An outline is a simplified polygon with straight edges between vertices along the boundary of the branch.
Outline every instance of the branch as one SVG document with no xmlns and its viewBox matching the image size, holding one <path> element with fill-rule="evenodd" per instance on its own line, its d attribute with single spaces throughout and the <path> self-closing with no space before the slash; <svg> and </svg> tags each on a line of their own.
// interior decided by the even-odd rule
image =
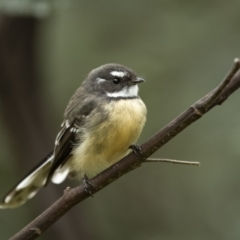
<svg viewBox="0 0 240 240">
<path fill-rule="evenodd" d="M 143 156 L 138 156 L 132 152 L 121 160 L 89 181 L 95 187 L 90 190 L 93 194 L 97 192 L 122 176 L 128 172 L 140 167 L 142 162 L 173 138 L 187 127 L 200 118 L 212 108 L 223 103 L 230 95 L 240 87 L 240 60 L 236 59 L 232 68 L 219 86 L 199 100 L 177 117 L 158 132 L 144 143 L 141 146 Z M 14 236 L 10 240 L 29 240 L 37 238 L 40 235 L 75 205 L 89 197 L 89 196 L 84 190 L 83 184 L 73 189 L 67 188 L 64 192 L 63 196 L 59 199 L 51 206 L 34 220 Z"/>
</svg>

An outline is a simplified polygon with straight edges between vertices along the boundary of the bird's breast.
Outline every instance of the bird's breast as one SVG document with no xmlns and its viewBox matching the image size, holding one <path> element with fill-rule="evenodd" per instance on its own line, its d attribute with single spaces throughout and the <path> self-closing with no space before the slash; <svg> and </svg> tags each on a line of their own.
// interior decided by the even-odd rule
<svg viewBox="0 0 240 240">
<path fill-rule="evenodd" d="M 136 142 L 141 132 L 146 120 L 146 109 L 145 105 L 139 97 L 135 99 L 125 99 L 113 100 L 104 105 L 102 114 L 105 116 L 104 120 L 98 125 L 86 132 L 85 140 L 82 143 L 79 148 L 75 150 L 75 165 L 78 165 L 79 170 L 85 173 L 91 177 L 99 173 L 128 154 L 130 145 Z M 96 119 L 93 115 L 91 119 Z"/>
<path fill-rule="evenodd" d="M 146 118 L 146 109 L 144 104 L 141 99 L 122 99 L 113 101 L 107 106 L 109 114 L 109 119 L 102 124 L 103 129 L 108 129 L 105 134 L 105 141 L 106 146 L 109 146 L 109 150 L 113 155 L 119 151 L 123 151 L 128 149 L 131 144 L 135 143 L 139 136 L 144 125 Z"/>
</svg>

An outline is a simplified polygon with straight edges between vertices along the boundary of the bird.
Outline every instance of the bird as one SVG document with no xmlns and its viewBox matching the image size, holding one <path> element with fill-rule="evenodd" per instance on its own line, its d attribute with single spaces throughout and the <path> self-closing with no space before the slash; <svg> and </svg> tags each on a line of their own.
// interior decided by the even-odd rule
<svg viewBox="0 0 240 240">
<path fill-rule="evenodd" d="M 141 77 L 137 76 L 135 72 L 129 68 L 123 65 L 115 63 L 109 63 L 94 69 L 90 72 L 71 98 L 65 110 L 62 125 L 56 137 L 53 151 L 49 154 L 32 170 L 9 191 L 0 203 L 0 209 L 13 208 L 21 206 L 28 200 L 34 197 L 42 187 L 48 185 L 50 181 L 56 184 L 60 184 L 67 178 L 84 179 L 86 184 L 85 189 L 91 196 L 91 193 L 87 186 L 88 180 L 94 177 L 121 159 L 132 151 L 141 153 L 141 149 L 136 143 L 145 124 L 147 112 L 146 106 L 139 96 L 139 89 L 138 84 L 146 81 Z"/>
</svg>

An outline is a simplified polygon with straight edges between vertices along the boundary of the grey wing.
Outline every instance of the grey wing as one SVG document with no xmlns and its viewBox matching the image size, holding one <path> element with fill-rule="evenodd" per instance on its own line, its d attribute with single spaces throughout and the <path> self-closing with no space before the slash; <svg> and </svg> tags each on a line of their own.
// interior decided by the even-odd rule
<svg viewBox="0 0 240 240">
<path fill-rule="evenodd" d="M 81 134 L 80 129 L 84 129 L 85 121 L 86 117 L 90 115 L 94 109 L 100 105 L 95 95 L 89 94 L 83 86 L 80 86 L 70 100 L 64 114 L 65 121 L 63 122 L 61 130 L 57 136 L 55 143 L 54 156 L 54 160 L 50 170 L 46 184 L 47 184 L 51 179 L 53 183 L 61 183 L 65 179 L 68 174 L 70 169 L 66 167 L 66 163 L 69 159 L 71 157 L 71 153 L 74 146 L 81 143 Z"/>
<path fill-rule="evenodd" d="M 62 129 L 57 136 L 55 143 L 55 146 L 53 154 L 54 160 L 48 175 L 48 177 L 45 185 L 47 185 L 50 180 L 54 183 L 58 184 L 64 181 L 70 171 L 69 166 L 65 163 L 70 159 L 71 155 L 73 149 L 76 145 L 81 144 L 81 136 L 82 130 L 85 126 L 85 121 L 86 117 L 90 115 L 93 109 L 97 107 L 98 103 L 95 96 L 88 95 L 83 93 L 83 88 L 80 87 L 76 92 L 70 101 L 70 102 L 66 109 L 65 114 L 65 120 L 62 125 Z M 81 98 L 85 95 L 85 99 Z"/>
<path fill-rule="evenodd" d="M 84 123 L 84 116 L 77 118 L 71 123 L 70 124 L 68 120 L 63 121 L 62 128 L 61 130 L 57 136 L 55 143 L 55 147 L 53 153 L 53 157 L 54 159 L 50 170 L 48 174 L 47 180 L 45 185 L 47 185 L 51 178 L 53 182 L 58 184 L 65 180 L 68 174 L 70 169 L 68 167 L 64 168 L 65 163 L 66 163 L 71 156 L 72 149 L 77 145 L 75 144 L 80 144 L 81 138 L 80 129 L 81 127 Z"/>
</svg>

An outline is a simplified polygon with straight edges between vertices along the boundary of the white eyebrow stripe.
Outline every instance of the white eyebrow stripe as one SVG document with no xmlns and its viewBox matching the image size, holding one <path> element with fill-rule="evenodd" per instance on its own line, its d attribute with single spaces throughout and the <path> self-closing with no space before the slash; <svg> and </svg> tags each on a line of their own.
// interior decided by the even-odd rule
<svg viewBox="0 0 240 240">
<path fill-rule="evenodd" d="M 134 85 L 130 87 L 125 87 L 121 90 L 119 92 L 115 92 L 111 93 L 107 92 L 107 96 L 110 97 L 114 98 L 123 97 L 121 98 L 137 97 L 138 95 L 138 86 L 136 85 Z"/>
<path fill-rule="evenodd" d="M 113 71 L 109 73 L 112 75 L 118 77 L 122 77 L 126 76 L 127 73 L 122 71 Z"/>
</svg>

